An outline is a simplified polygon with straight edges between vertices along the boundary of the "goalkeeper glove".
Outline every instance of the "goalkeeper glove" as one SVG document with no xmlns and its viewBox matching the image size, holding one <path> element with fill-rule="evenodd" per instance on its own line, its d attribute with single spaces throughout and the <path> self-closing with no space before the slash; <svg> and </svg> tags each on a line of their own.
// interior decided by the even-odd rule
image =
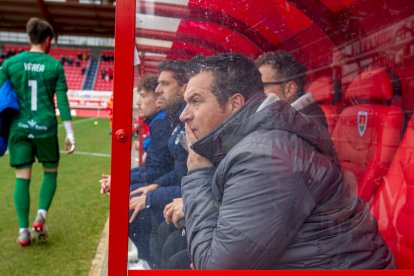
<svg viewBox="0 0 414 276">
<path fill-rule="evenodd" d="M 66 131 L 66 136 L 64 146 L 65 151 L 69 154 L 73 153 L 75 150 L 75 142 L 73 128 L 72 121 L 63 121 L 64 126 Z"/>
</svg>

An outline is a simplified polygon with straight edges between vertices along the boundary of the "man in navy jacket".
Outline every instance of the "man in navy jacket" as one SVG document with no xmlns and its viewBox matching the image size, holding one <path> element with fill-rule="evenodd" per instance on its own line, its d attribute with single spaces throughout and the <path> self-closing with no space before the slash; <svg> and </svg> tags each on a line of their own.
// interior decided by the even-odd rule
<svg viewBox="0 0 414 276">
<path fill-rule="evenodd" d="M 168 146 L 170 153 L 174 160 L 172 170 L 163 175 L 148 185 L 142 187 L 138 184 L 131 186 L 130 212 L 131 211 L 129 232 L 129 236 L 134 243 L 138 248 L 139 258 L 151 262 L 149 254 L 149 240 L 151 233 L 155 233 L 159 224 L 163 221 L 163 217 L 162 213 L 165 206 L 175 198 L 181 197 L 181 189 L 180 187 L 181 179 L 187 172 L 187 165 L 186 165 L 188 153 L 181 143 L 184 139 L 185 141 L 183 123 L 179 120 L 179 116 L 184 108 L 183 95 L 187 81 L 185 70 L 186 61 L 177 61 L 168 60 L 159 64 L 158 68 L 160 72 L 158 79 L 158 85 L 155 91 L 158 97 L 157 103 L 162 110 L 168 112 L 168 117 L 174 129 L 168 140 Z"/>
<path fill-rule="evenodd" d="M 169 119 L 167 112 L 161 111 L 157 103 L 157 96 L 154 91 L 158 85 L 158 80 L 157 76 L 151 75 L 144 75 L 138 84 L 136 91 L 138 95 L 137 105 L 138 109 L 138 115 L 144 118 L 144 120 L 150 127 L 150 134 L 146 141 L 146 148 L 147 154 L 144 166 L 133 168 L 131 171 L 130 181 L 131 191 L 139 187 L 142 187 L 166 174 L 173 169 L 174 160 L 169 149 L 168 142 L 173 130 L 173 125 Z M 101 181 L 101 193 L 108 193 L 110 190 L 110 175 L 104 175 Z"/>
</svg>

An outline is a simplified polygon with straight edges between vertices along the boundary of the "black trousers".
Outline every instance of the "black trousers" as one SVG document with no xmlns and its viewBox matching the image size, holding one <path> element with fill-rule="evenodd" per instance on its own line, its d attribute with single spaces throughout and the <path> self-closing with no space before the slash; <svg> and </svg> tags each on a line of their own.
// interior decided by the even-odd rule
<svg viewBox="0 0 414 276">
<path fill-rule="evenodd" d="M 150 251 L 155 250 L 149 255 L 153 256 L 156 261 L 158 269 L 190 269 L 191 262 L 188 250 L 187 243 L 187 239 L 185 235 L 185 230 L 176 228 L 172 225 L 169 225 L 164 221 L 158 228 L 157 236 L 152 238 L 150 244 Z"/>
</svg>

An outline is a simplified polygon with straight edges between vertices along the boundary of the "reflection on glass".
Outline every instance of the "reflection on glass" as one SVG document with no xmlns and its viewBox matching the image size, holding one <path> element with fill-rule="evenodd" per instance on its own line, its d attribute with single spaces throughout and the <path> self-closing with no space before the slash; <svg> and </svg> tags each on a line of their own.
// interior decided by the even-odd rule
<svg viewBox="0 0 414 276">
<path fill-rule="evenodd" d="M 405 218 L 409 206 L 406 168 L 412 167 L 412 160 L 401 155 L 413 149 L 406 145 L 412 126 L 409 121 L 414 109 L 413 76 L 414 37 L 413 33 L 414 7 L 401 1 L 386 4 L 378 1 L 322 1 L 316 6 L 303 1 L 268 0 L 256 1 L 183 0 L 137 1 L 135 42 L 140 64 L 135 67 L 134 92 L 134 141 L 132 147 L 130 217 L 129 236 L 130 240 L 129 269 L 222 269 L 231 268 L 262 269 L 305 269 L 380 268 L 393 267 L 389 253 L 394 253 L 396 268 L 410 268 L 414 257 L 402 249 L 414 250 L 414 239 L 403 229 L 412 222 Z M 192 203 L 184 200 L 190 192 L 181 190 L 181 184 L 191 186 L 193 180 L 185 176 L 193 167 L 187 168 L 187 155 L 193 151 L 191 146 L 206 137 L 234 114 L 218 109 L 209 101 L 222 92 L 214 84 L 216 71 L 208 59 L 193 63 L 195 73 L 188 75 L 183 72 L 186 62 L 198 55 L 209 57 L 228 52 L 241 54 L 251 59 L 258 70 L 267 100 L 258 106 L 258 112 L 283 101 L 312 123 L 303 128 L 286 126 L 294 136 L 309 141 L 317 155 L 323 153 L 331 159 L 330 166 L 339 165 L 338 175 L 327 180 L 315 157 L 292 146 L 284 152 L 289 158 L 283 159 L 279 148 L 269 146 L 255 162 L 248 163 L 243 172 L 233 170 L 231 152 L 225 148 L 239 139 L 235 132 L 229 142 L 218 134 L 220 158 L 207 158 L 216 170 L 214 178 L 205 178 L 213 191 L 203 193 L 200 189 L 202 210 L 194 211 Z M 363 234 L 356 229 L 353 235 L 347 224 L 355 223 L 355 216 L 371 217 L 370 213 L 377 219 L 380 236 L 373 233 L 377 226 L 359 220 L 384 256 L 382 263 L 374 257 L 358 266 L 342 266 L 345 261 L 358 263 L 356 250 L 372 255 L 364 241 L 356 242 Z M 184 125 L 178 118 L 181 112 L 181 121 L 199 123 L 192 131 L 194 140 L 185 135 Z M 325 257 L 316 260 L 318 254 L 305 255 L 306 247 L 311 252 L 316 247 L 323 248 Z M 262 160 L 270 153 L 281 163 L 267 163 Z M 197 121 L 197 112 L 208 105 L 210 110 Z M 245 153 L 254 156 L 261 150 L 258 144 L 256 151 L 245 147 Z M 212 80 L 198 71 L 213 73 Z M 248 127 L 248 119 L 236 127 Z M 291 158 L 295 159 L 291 167 L 279 170 L 291 162 Z M 353 201 L 355 205 L 340 204 L 346 200 Z M 236 133 L 249 138 L 250 132 Z M 206 220 L 199 222 L 194 217 L 202 217 Z M 251 176 L 252 171 L 257 170 L 255 177 Z M 286 202 L 278 197 L 290 198 Z M 349 244 L 353 249 L 341 247 Z M 271 180 L 274 185 L 265 186 Z M 361 200 L 358 204 L 355 193 Z"/>
</svg>

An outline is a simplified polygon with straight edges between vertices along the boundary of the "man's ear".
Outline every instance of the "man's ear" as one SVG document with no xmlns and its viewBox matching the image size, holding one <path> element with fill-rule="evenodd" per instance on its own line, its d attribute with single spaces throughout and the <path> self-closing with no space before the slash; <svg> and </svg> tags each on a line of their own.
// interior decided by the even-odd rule
<svg viewBox="0 0 414 276">
<path fill-rule="evenodd" d="M 46 37 L 46 38 L 41 45 L 41 46 L 45 52 L 48 52 L 51 47 L 52 42 L 52 38 L 53 37 L 50 36 Z"/>
<path fill-rule="evenodd" d="M 290 100 L 295 100 L 297 96 L 298 86 L 295 81 L 290 81 L 286 83 L 284 87 L 285 97 Z"/>
<path fill-rule="evenodd" d="M 49 36 L 48 37 L 47 36 L 45 40 L 46 44 L 47 45 L 52 43 L 52 38 L 53 37 Z"/>
<path fill-rule="evenodd" d="M 230 99 L 231 108 L 232 112 L 233 113 L 240 109 L 245 103 L 245 99 L 243 95 L 239 93 L 235 93 Z"/>
</svg>

